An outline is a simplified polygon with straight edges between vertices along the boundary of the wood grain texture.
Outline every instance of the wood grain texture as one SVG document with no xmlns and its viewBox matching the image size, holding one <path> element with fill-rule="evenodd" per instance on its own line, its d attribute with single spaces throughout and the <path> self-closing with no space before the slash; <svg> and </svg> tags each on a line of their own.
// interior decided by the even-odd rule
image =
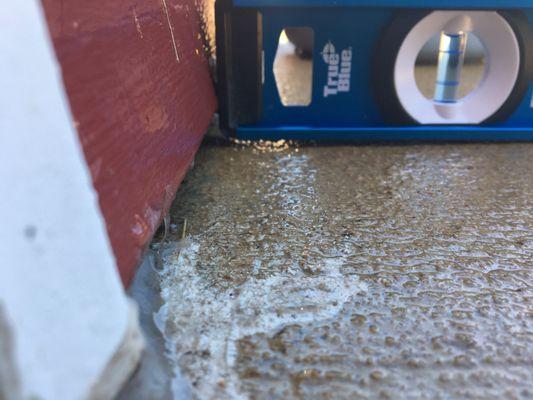
<svg viewBox="0 0 533 400">
<path fill-rule="evenodd" d="M 62 70 L 63 78 L 74 119 L 99 198 L 100 204 L 124 284 L 129 285 L 143 251 L 173 200 L 177 188 L 187 171 L 216 107 L 216 101 L 200 30 L 200 18 L 194 0 L 128 0 L 120 1 L 98 0 L 42 0 L 53 42 Z"/>
</svg>

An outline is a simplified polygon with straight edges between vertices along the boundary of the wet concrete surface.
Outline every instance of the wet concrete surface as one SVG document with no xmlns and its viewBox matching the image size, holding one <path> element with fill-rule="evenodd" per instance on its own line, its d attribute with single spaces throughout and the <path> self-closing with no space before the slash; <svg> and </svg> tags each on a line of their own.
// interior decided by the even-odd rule
<svg viewBox="0 0 533 400">
<path fill-rule="evenodd" d="M 160 249 L 164 268 L 160 274 L 163 305 L 156 318 L 163 328 L 174 373 L 173 398 L 217 399 L 236 398 L 264 399 L 453 398 L 533 398 L 532 280 L 533 276 L 533 144 L 502 144 L 288 147 L 281 144 L 274 146 L 205 146 L 201 151 L 171 210 L 171 232 Z"/>
</svg>

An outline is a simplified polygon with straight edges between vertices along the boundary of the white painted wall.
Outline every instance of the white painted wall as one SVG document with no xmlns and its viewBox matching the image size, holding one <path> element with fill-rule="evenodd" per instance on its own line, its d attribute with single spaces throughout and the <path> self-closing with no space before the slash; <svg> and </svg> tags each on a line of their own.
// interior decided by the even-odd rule
<svg viewBox="0 0 533 400">
<path fill-rule="evenodd" d="M 21 393 L 7 392 L 8 382 L 0 382 L 0 398 L 28 398 L 32 396 L 44 400 L 87 399 L 92 388 L 127 335 L 129 306 L 115 267 L 115 263 L 89 175 L 71 119 L 60 76 L 39 1 L 35 0 L 3 1 L 0 16 L 0 303 L 4 314 L 0 319 L 0 349 L 10 349 L 14 359 L 8 366 L 6 358 L 0 356 L 0 371 L 17 371 Z M 3 373 L 0 379 L 8 379 L 9 373 Z M 13 343 L 6 341 L 10 335 Z"/>
</svg>

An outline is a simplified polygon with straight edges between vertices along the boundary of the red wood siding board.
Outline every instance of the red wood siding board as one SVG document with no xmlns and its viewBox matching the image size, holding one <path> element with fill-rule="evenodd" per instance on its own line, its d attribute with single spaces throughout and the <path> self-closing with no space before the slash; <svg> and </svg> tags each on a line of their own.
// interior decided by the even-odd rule
<svg viewBox="0 0 533 400">
<path fill-rule="evenodd" d="M 129 286 L 143 251 L 168 208 L 196 152 L 216 106 L 214 92 L 200 34 L 200 17 L 192 0 L 113 1 L 105 0 L 42 0 L 56 52 L 62 69 L 63 77 L 73 116 L 93 179 L 123 282 Z"/>
</svg>

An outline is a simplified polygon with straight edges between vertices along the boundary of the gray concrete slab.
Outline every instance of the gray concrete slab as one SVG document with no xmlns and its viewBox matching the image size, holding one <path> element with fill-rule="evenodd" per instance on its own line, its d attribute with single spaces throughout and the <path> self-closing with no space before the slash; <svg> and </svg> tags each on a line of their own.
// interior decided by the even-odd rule
<svg viewBox="0 0 533 400">
<path fill-rule="evenodd" d="M 197 399 L 250 398 L 254 399 L 457 398 L 533 398 L 532 296 L 533 260 L 533 144 L 498 144 L 313 147 L 294 148 L 281 145 L 271 146 L 204 147 L 198 155 L 196 164 L 179 193 L 170 215 L 174 226 L 162 250 L 161 294 L 164 305 L 160 312 L 172 366 L 178 378 L 174 380 L 174 392 Z"/>
</svg>

